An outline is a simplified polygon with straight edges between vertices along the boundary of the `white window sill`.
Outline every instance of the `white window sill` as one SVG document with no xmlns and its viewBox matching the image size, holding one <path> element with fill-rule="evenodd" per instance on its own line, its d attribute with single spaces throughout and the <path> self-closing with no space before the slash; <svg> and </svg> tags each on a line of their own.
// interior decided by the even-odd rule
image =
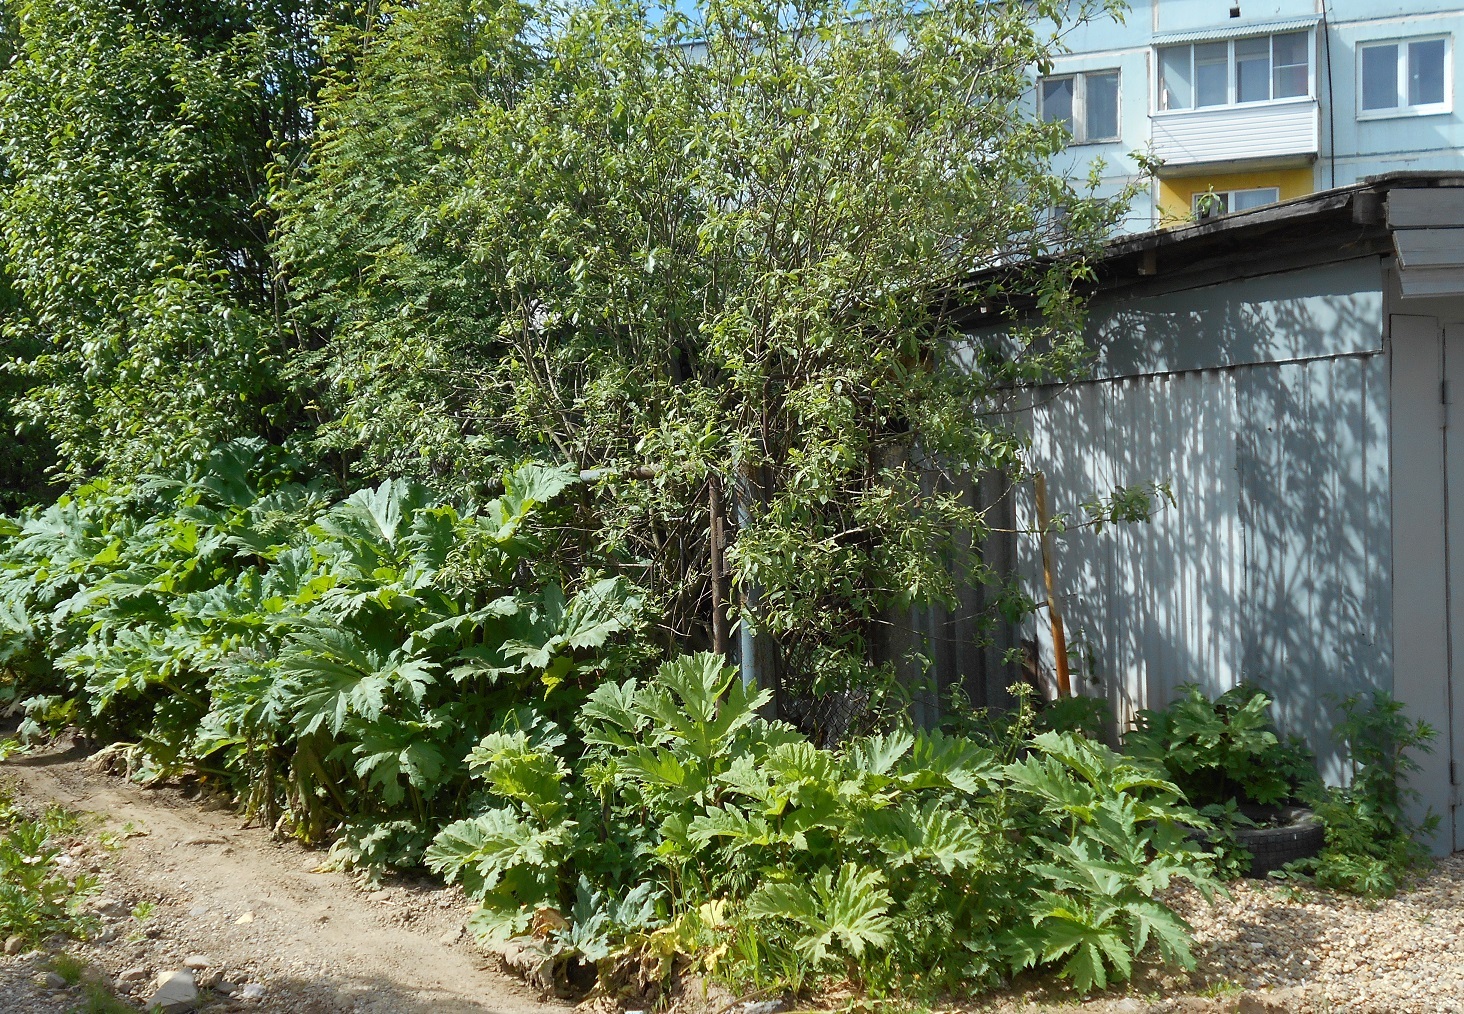
<svg viewBox="0 0 1464 1014">
<path fill-rule="evenodd" d="M 1292 105 L 1315 104 L 1317 100 L 1312 96 L 1308 95 L 1253 102 L 1219 104 L 1190 108 L 1163 110 L 1156 110 L 1150 115 L 1157 118 L 1182 117 L 1198 114 L 1211 114 L 1228 111 L 1274 108 Z"/>
<path fill-rule="evenodd" d="M 1411 118 L 1452 114 L 1452 107 L 1450 103 L 1422 106 L 1399 107 L 1383 109 L 1361 110 L 1357 113 L 1357 120 L 1366 121 Z"/>
</svg>

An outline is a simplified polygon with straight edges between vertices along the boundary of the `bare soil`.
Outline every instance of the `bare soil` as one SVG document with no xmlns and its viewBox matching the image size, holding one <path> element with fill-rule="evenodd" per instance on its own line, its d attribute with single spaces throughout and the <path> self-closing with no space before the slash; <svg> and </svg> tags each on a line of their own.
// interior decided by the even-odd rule
<svg viewBox="0 0 1464 1014">
<path fill-rule="evenodd" d="M 124 836 L 116 849 L 78 848 L 72 861 L 97 871 L 104 884 L 102 896 L 117 903 L 98 940 L 66 948 L 91 963 L 141 1003 L 150 995 L 158 973 L 181 968 L 186 957 L 199 956 L 232 983 L 258 983 L 266 990 L 260 1000 L 223 1000 L 209 1010 L 254 1010 L 314 1014 L 357 1012 L 376 1014 L 552 1014 L 565 1006 L 545 999 L 495 969 L 498 961 L 476 950 L 461 929 L 471 908 L 460 892 L 427 882 L 394 882 L 376 890 L 340 873 L 320 871 L 323 853 L 278 840 L 267 829 L 247 827 L 226 807 L 209 808 L 183 796 L 176 787 L 148 789 L 95 770 L 81 750 L 14 758 L 0 766 L 0 781 L 22 804 L 41 809 L 54 801 L 75 812 L 94 814 L 92 827 Z M 0 1012 L 72 1011 L 81 1001 L 76 990 L 44 989 L 35 983 L 45 970 L 41 955 L 0 956 Z M 147 975 L 134 983 L 119 984 L 119 975 L 140 969 Z M 130 913 L 141 903 L 152 904 L 142 920 Z"/>
</svg>

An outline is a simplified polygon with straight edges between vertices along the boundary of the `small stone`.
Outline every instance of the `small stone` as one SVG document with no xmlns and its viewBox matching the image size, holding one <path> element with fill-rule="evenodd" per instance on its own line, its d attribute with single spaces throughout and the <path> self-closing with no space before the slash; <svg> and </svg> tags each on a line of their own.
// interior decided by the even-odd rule
<svg viewBox="0 0 1464 1014">
<path fill-rule="evenodd" d="M 143 980 L 147 977 L 147 972 L 145 968 L 139 967 L 134 967 L 118 973 L 117 979 L 122 982 L 131 982 Z"/>
<path fill-rule="evenodd" d="M 786 1000 L 780 998 L 743 1004 L 740 1009 L 743 1014 L 781 1014 L 789 1008 Z"/>
<path fill-rule="evenodd" d="M 266 991 L 263 985 L 256 983 L 250 983 L 245 985 L 238 991 L 238 995 L 241 999 L 248 1000 L 257 1000 L 263 998 Z"/>
<path fill-rule="evenodd" d="M 154 1007 L 161 1008 L 163 1014 L 177 1014 L 194 1009 L 198 999 L 198 992 L 192 973 L 186 970 L 177 970 L 159 974 L 157 988 L 147 1002 L 150 1009 Z"/>
<path fill-rule="evenodd" d="M 239 992 L 241 987 L 237 984 L 222 978 L 218 978 L 210 987 L 213 992 L 224 997 L 230 997 Z"/>
<path fill-rule="evenodd" d="M 188 916 L 197 918 L 205 916 L 209 914 L 210 909 L 205 906 L 195 906 L 189 909 Z"/>
<path fill-rule="evenodd" d="M 185 957 L 183 963 L 184 967 L 195 972 L 208 968 L 211 962 L 209 958 L 202 955 L 195 954 Z"/>
<path fill-rule="evenodd" d="M 22 937 L 18 935 L 11 935 L 6 940 L 4 944 L 4 953 L 7 955 L 14 955 L 20 953 L 24 946 L 24 941 Z"/>
<path fill-rule="evenodd" d="M 391 895 L 389 891 L 384 890 L 381 890 L 370 893 L 367 900 L 378 903 L 383 903 L 390 900 Z"/>
<path fill-rule="evenodd" d="M 1268 992 L 1246 992 L 1241 994 L 1236 1009 L 1237 1014 L 1285 1014 L 1300 1009 L 1304 998 L 1304 991 L 1292 987 Z"/>
<path fill-rule="evenodd" d="M 91 908 L 97 913 L 106 916 L 122 917 L 129 914 L 130 910 L 125 902 L 110 896 L 102 896 L 92 901 Z"/>
<path fill-rule="evenodd" d="M 251 923 L 254 921 L 255 917 L 252 911 L 246 911 L 234 921 L 236 925 L 242 925 Z"/>
<path fill-rule="evenodd" d="M 57 990 L 67 988 L 69 984 L 66 979 L 54 971 L 46 972 L 44 979 L 46 987 Z"/>
<path fill-rule="evenodd" d="M 442 934 L 439 938 L 439 943 L 444 946 L 450 946 L 456 943 L 462 937 L 465 927 L 459 926 Z"/>
</svg>

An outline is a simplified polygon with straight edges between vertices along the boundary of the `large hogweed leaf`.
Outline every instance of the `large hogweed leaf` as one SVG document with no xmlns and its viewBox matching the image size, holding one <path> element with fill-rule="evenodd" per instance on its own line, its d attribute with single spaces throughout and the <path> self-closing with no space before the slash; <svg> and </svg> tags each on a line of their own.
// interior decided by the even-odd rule
<svg viewBox="0 0 1464 1014">
<path fill-rule="evenodd" d="M 378 789 L 385 804 L 391 807 L 399 804 L 405 796 L 402 780 L 429 798 L 440 786 L 445 759 L 441 745 L 436 741 L 442 730 L 442 720 L 400 720 L 383 715 L 371 722 L 352 723 L 351 731 L 357 740 L 351 751 L 357 758 L 354 768 L 355 773 L 366 780 L 368 789 Z"/>
<path fill-rule="evenodd" d="M 747 916 L 753 919 L 783 919 L 803 930 L 794 947 L 809 960 L 821 964 L 830 956 L 831 949 L 837 942 L 847 954 L 857 959 L 869 948 L 882 949 L 890 945 L 891 921 L 888 915 L 893 899 L 883 887 L 884 878 L 881 872 L 846 862 L 836 873 L 826 867 L 817 873 L 810 884 L 783 882 L 767 882 L 753 892 L 747 903 Z"/>
<path fill-rule="evenodd" d="M 540 601 L 525 613 L 520 635 L 504 641 L 501 651 L 509 663 L 504 667 L 509 671 L 533 670 L 544 673 L 544 681 L 550 692 L 577 666 L 571 654 L 577 650 L 603 647 L 613 635 L 632 627 L 643 600 L 622 577 L 600 579 L 566 601 L 562 589 L 553 585 L 546 588 Z"/>
<path fill-rule="evenodd" d="M 486 735 L 468 755 L 469 768 L 473 775 L 483 779 L 490 790 L 499 796 L 522 804 L 540 821 L 547 824 L 558 819 L 565 808 L 566 794 L 565 781 L 570 775 L 569 767 L 555 751 L 566 743 L 564 735 L 549 722 L 535 728 L 507 730 Z"/>
<path fill-rule="evenodd" d="M 466 892 L 483 904 L 474 922 L 474 930 L 482 939 L 497 939 L 523 930 L 536 907 L 556 902 L 559 869 L 576 827 L 574 821 L 564 821 L 549 829 L 537 828 L 510 809 L 499 808 L 470 819 L 454 822 L 439 832 L 424 854 L 424 863 L 451 883 L 461 881 Z"/>
<path fill-rule="evenodd" d="M 356 716 L 368 722 L 377 721 L 392 702 L 398 700 L 421 704 L 428 686 L 435 681 L 435 664 L 394 652 L 383 655 L 350 631 L 323 629 L 296 632 L 280 661 L 280 673 L 290 684 L 294 722 L 301 735 L 309 735 L 323 726 L 338 736 L 349 717 Z"/>
</svg>

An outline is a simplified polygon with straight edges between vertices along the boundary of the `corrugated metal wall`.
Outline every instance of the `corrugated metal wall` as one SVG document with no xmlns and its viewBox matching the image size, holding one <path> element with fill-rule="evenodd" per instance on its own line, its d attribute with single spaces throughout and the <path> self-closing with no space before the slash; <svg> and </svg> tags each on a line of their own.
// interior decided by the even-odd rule
<svg viewBox="0 0 1464 1014">
<path fill-rule="evenodd" d="M 1249 678 L 1273 689 L 1282 728 L 1305 735 L 1335 774 L 1329 700 L 1367 686 L 1392 686 L 1386 359 L 1381 350 L 1381 315 L 1339 290 L 1357 285 L 1334 276 L 1300 273 L 1278 292 L 1272 279 L 1262 306 L 1249 302 L 1244 283 L 1163 296 L 1164 311 L 1144 319 L 1145 303 L 1131 303 L 1112 313 L 1130 326 L 1107 337 L 1173 362 L 1176 342 L 1195 348 L 1214 338 L 1196 333 L 1210 320 L 1235 332 L 1266 330 L 1269 340 L 1248 342 L 1242 364 L 1117 376 L 1031 393 L 1032 464 L 1047 473 L 1052 509 L 1082 521 L 1081 501 L 1119 486 L 1168 481 L 1176 500 L 1147 524 L 1069 530 L 1056 540 L 1057 582 L 1076 674 L 1081 669 L 1085 693 L 1110 696 L 1122 726 L 1141 708 L 1163 706 L 1180 683 L 1195 682 L 1215 694 Z M 1040 555 L 1036 536 L 1021 538 L 1019 567 L 1036 600 L 1042 601 Z M 1281 361 L 1253 352 L 1288 347 L 1288 331 L 1310 326 L 1326 321 L 1307 341 L 1309 357 Z M 1028 628 L 1046 665 L 1053 656 L 1044 612 Z M 1035 528 L 1029 488 L 1019 493 L 1020 528 Z"/>
</svg>

